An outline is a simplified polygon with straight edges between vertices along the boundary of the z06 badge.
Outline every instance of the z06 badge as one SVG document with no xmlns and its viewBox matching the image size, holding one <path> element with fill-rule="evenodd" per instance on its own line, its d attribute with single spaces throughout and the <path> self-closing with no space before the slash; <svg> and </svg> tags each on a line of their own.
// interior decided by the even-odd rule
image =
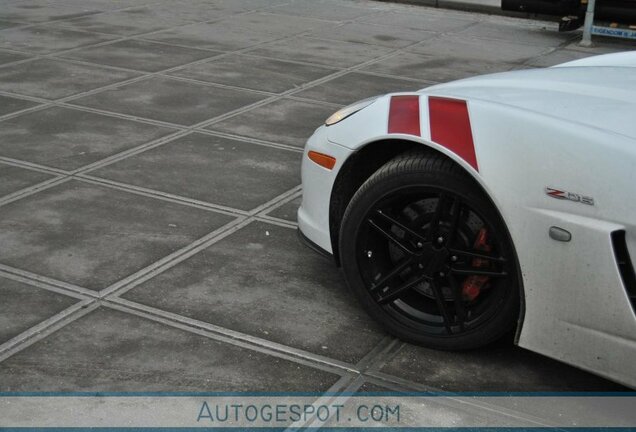
<svg viewBox="0 0 636 432">
<path fill-rule="evenodd" d="M 564 200 L 568 200 L 581 203 L 590 205 L 594 205 L 594 199 L 591 197 L 558 189 L 547 187 L 545 190 L 547 195 L 553 198 Z"/>
</svg>

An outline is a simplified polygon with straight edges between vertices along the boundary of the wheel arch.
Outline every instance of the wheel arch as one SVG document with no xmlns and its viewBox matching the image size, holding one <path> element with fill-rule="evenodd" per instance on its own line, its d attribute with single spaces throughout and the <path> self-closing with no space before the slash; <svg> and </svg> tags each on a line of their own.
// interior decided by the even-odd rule
<svg viewBox="0 0 636 432">
<path fill-rule="evenodd" d="M 486 196 L 507 225 L 499 207 L 479 177 L 471 170 L 457 160 L 457 156 L 452 157 L 432 144 L 403 138 L 384 138 L 368 142 L 349 157 L 340 169 L 334 183 L 330 197 L 329 214 L 329 230 L 334 260 L 340 267 L 339 244 L 339 238 L 340 227 L 345 210 L 355 193 L 366 180 L 383 165 L 391 159 L 402 153 L 420 147 L 424 152 L 451 160 L 475 180 Z M 522 326 L 525 313 L 525 298 L 521 268 L 518 261 L 515 244 L 508 230 L 507 234 L 513 247 L 519 277 L 520 301 L 519 316 L 516 333 L 515 344 L 518 340 Z"/>
</svg>

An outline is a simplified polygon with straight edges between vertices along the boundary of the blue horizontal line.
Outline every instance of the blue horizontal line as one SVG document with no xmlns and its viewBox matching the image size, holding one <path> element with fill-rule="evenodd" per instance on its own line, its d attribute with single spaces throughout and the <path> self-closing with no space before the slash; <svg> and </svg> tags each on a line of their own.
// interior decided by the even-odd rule
<svg viewBox="0 0 636 432">
<path fill-rule="evenodd" d="M 397 428 L 387 427 L 325 427 L 321 428 L 311 427 L 302 429 L 303 431 L 320 432 L 324 431 L 328 432 L 359 431 L 368 432 L 394 430 L 406 432 L 416 431 L 431 432 L 504 432 L 541 432 L 548 431 L 571 432 L 598 432 L 602 431 L 623 432 L 633 431 L 633 428 L 573 427 L 562 428 L 552 427 L 458 427 L 401 427 Z M 164 432 L 173 431 L 196 432 L 207 431 L 226 432 L 236 432 L 237 430 L 263 432 L 273 432 L 284 431 L 289 428 L 259 427 L 246 428 L 240 427 L 231 428 L 223 427 L 216 428 L 194 427 L 148 427 L 126 428 L 104 427 L 83 427 L 79 428 L 71 427 L 58 428 L 54 427 L 46 428 L 0 428 L 0 432 L 35 432 L 44 431 L 55 432 L 72 431 L 77 432 L 81 431 L 94 432 Z"/>
<path fill-rule="evenodd" d="M 283 397 L 287 396 L 294 397 L 346 396 L 357 397 L 376 397 L 380 396 L 403 397 L 636 397 L 636 391 L 626 391 L 624 392 L 362 392 L 358 393 L 354 392 L 0 392 L 0 397 L 225 397 L 229 396 L 240 397 Z"/>
</svg>

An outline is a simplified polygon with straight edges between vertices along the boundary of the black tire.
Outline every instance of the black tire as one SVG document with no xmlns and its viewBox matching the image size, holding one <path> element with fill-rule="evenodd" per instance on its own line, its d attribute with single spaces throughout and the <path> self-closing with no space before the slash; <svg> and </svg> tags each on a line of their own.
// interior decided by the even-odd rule
<svg viewBox="0 0 636 432">
<path fill-rule="evenodd" d="M 401 154 L 384 165 L 369 178 L 354 195 L 344 214 L 339 235 L 341 264 L 347 283 L 368 313 L 388 331 L 403 340 L 433 348 L 448 350 L 467 350 L 487 345 L 514 329 L 519 313 L 519 284 L 517 258 L 508 231 L 499 213 L 477 183 L 455 163 L 444 157 L 419 150 Z"/>
</svg>

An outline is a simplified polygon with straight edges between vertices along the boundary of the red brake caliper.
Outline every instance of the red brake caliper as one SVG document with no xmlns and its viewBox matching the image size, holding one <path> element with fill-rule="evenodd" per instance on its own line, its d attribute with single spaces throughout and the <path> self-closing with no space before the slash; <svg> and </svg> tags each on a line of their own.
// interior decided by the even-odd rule
<svg viewBox="0 0 636 432">
<path fill-rule="evenodd" d="M 462 288 L 462 296 L 465 301 L 473 301 L 479 294 L 484 285 L 488 282 L 489 276 L 473 275 L 467 277 L 464 282 Z M 491 247 L 487 242 L 487 230 L 482 227 L 479 231 L 473 247 L 475 250 L 487 252 L 491 251 Z M 472 259 L 472 267 L 478 268 L 488 266 L 488 262 L 489 261 L 477 258 Z"/>
</svg>

